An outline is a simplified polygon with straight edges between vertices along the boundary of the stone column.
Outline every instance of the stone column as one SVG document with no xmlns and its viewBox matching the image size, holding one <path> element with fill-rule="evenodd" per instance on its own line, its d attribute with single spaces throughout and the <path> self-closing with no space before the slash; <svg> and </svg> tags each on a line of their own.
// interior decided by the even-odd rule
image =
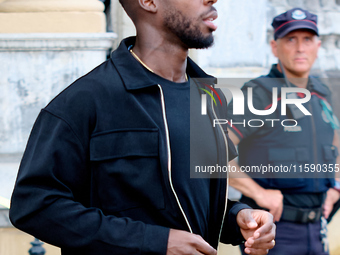
<svg viewBox="0 0 340 255">
<path fill-rule="evenodd" d="M 111 4 L 110 17 L 112 25 L 112 30 L 116 33 L 118 37 L 116 42 L 119 43 L 122 39 L 127 37 L 136 35 L 135 27 L 133 23 L 124 10 L 118 0 L 111 0 Z M 114 45 L 117 46 L 119 45 Z"/>
<path fill-rule="evenodd" d="M 98 0 L 6 0 L 2 2 L 0 1 L 0 33 L 80 33 L 84 32 L 95 33 L 105 32 L 106 28 L 105 14 L 103 13 L 104 7 L 103 3 Z"/>
<path fill-rule="evenodd" d="M 103 3 L 98 0 L 0 0 L 0 122 L 0 198 L 9 199 L 13 188 L 20 160 L 32 126 L 40 110 L 54 97 L 75 80 L 106 60 L 108 54 L 117 37 L 115 33 L 106 33 L 106 22 Z M 0 201 L 0 207 L 6 204 Z"/>
</svg>

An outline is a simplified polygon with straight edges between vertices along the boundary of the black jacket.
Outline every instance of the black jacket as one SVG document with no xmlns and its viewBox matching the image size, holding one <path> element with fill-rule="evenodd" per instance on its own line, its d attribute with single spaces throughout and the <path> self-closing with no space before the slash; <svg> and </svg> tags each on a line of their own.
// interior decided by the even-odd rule
<svg viewBox="0 0 340 255">
<path fill-rule="evenodd" d="M 165 219 L 169 214 L 178 219 L 179 229 L 188 230 L 170 185 L 168 170 L 167 138 L 163 116 L 160 88 L 149 79 L 143 67 L 136 62 L 126 48 L 134 42 L 134 37 L 123 41 L 110 59 L 68 87 L 40 112 L 32 131 L 21 164 L 11 203 L 10 218 L 14 226 L 27 232 L 46 242 L 61 247 L 63 254 L 120 254 L 166 254 L 170 224 Z M 216 248 L 225 211 L 226 179 L 215 179 L 210 196 L 211 202 L 208 241 Z M 247 206 L 238 203 L 230 202 L 226 215 L 221 241 L 236 244 L 243 240 L 236 222 L 236 213 Z M 188 58 L 188 74 L 192 77 L 209 77 Z M 219 129 L 221 151 L 227 153 L 222 135 Z"/>
</svg>

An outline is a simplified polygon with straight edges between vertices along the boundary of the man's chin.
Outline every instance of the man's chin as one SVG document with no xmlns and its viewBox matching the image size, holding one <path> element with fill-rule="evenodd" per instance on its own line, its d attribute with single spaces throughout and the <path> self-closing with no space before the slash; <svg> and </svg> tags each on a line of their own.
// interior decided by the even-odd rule
<svg viewBox="0 0 340 255">
<path fill-rule="evenodd" d="M 296 73 L 302 74 L 309 73 L 311 69 L 311 67 L 310 66 L 305 64 L 300 64 L 302 65 L 296 65 L 294 69 Z"/>
<path fill-rule="evenodd" d="M 212 47 L 214 44 L 214 38 L 212 35 L 211 37 L 204 39 L 197 40 L 186 44 L 187 45 L 189 49 L 206 49 Z"/>
</svg>

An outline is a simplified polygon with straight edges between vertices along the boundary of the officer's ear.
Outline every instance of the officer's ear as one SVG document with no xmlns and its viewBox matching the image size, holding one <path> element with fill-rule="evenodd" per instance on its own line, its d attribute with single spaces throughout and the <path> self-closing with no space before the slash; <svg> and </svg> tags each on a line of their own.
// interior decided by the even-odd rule
<svg viewBox="0 0 340 255">
<path fill-rule="evenodd" d="M 156 13 L 158 9 L 158 0 L 138 0 L 140 6 L 145 10 L 149 12 Z"/>
<path fill-rule="evenodd" d="M 322 43 L 319 37 L 316 36 L 317 44 L 318 50 L 320 48 Z"/>
<path fill-rule="evenodd" d="M 317 56 L 318 58 L 318 53 L 322 43 L 319 37 L 315 35 L 315 38 L 317 46 Z"/>
<path fill-rule="evenodd" d="M 278 41 L 272 40 L 270 43 L 273 55 L 276 57 L 278 57 L 277 49 L 278 47 Z"/>
</svg>

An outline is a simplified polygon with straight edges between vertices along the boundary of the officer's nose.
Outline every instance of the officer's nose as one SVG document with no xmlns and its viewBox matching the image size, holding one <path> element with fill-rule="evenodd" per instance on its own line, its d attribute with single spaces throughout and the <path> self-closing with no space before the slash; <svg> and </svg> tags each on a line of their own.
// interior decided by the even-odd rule
<svg viewBox="0 0 340 255">
<path fill-rule="evenodd" d="M 216 4 L 215 3 L 219 0 L 204 0 L 204 3 L 207 5 L 211 4 L 210 5 Z"/>
<path fill-rule="evenodd" d="M 306 46 L 303 40 L 298 40 L 297 43 L 297 51 L 300 52 L 304 52 L 305 50 L 305 46 Z"/>
</svg>

